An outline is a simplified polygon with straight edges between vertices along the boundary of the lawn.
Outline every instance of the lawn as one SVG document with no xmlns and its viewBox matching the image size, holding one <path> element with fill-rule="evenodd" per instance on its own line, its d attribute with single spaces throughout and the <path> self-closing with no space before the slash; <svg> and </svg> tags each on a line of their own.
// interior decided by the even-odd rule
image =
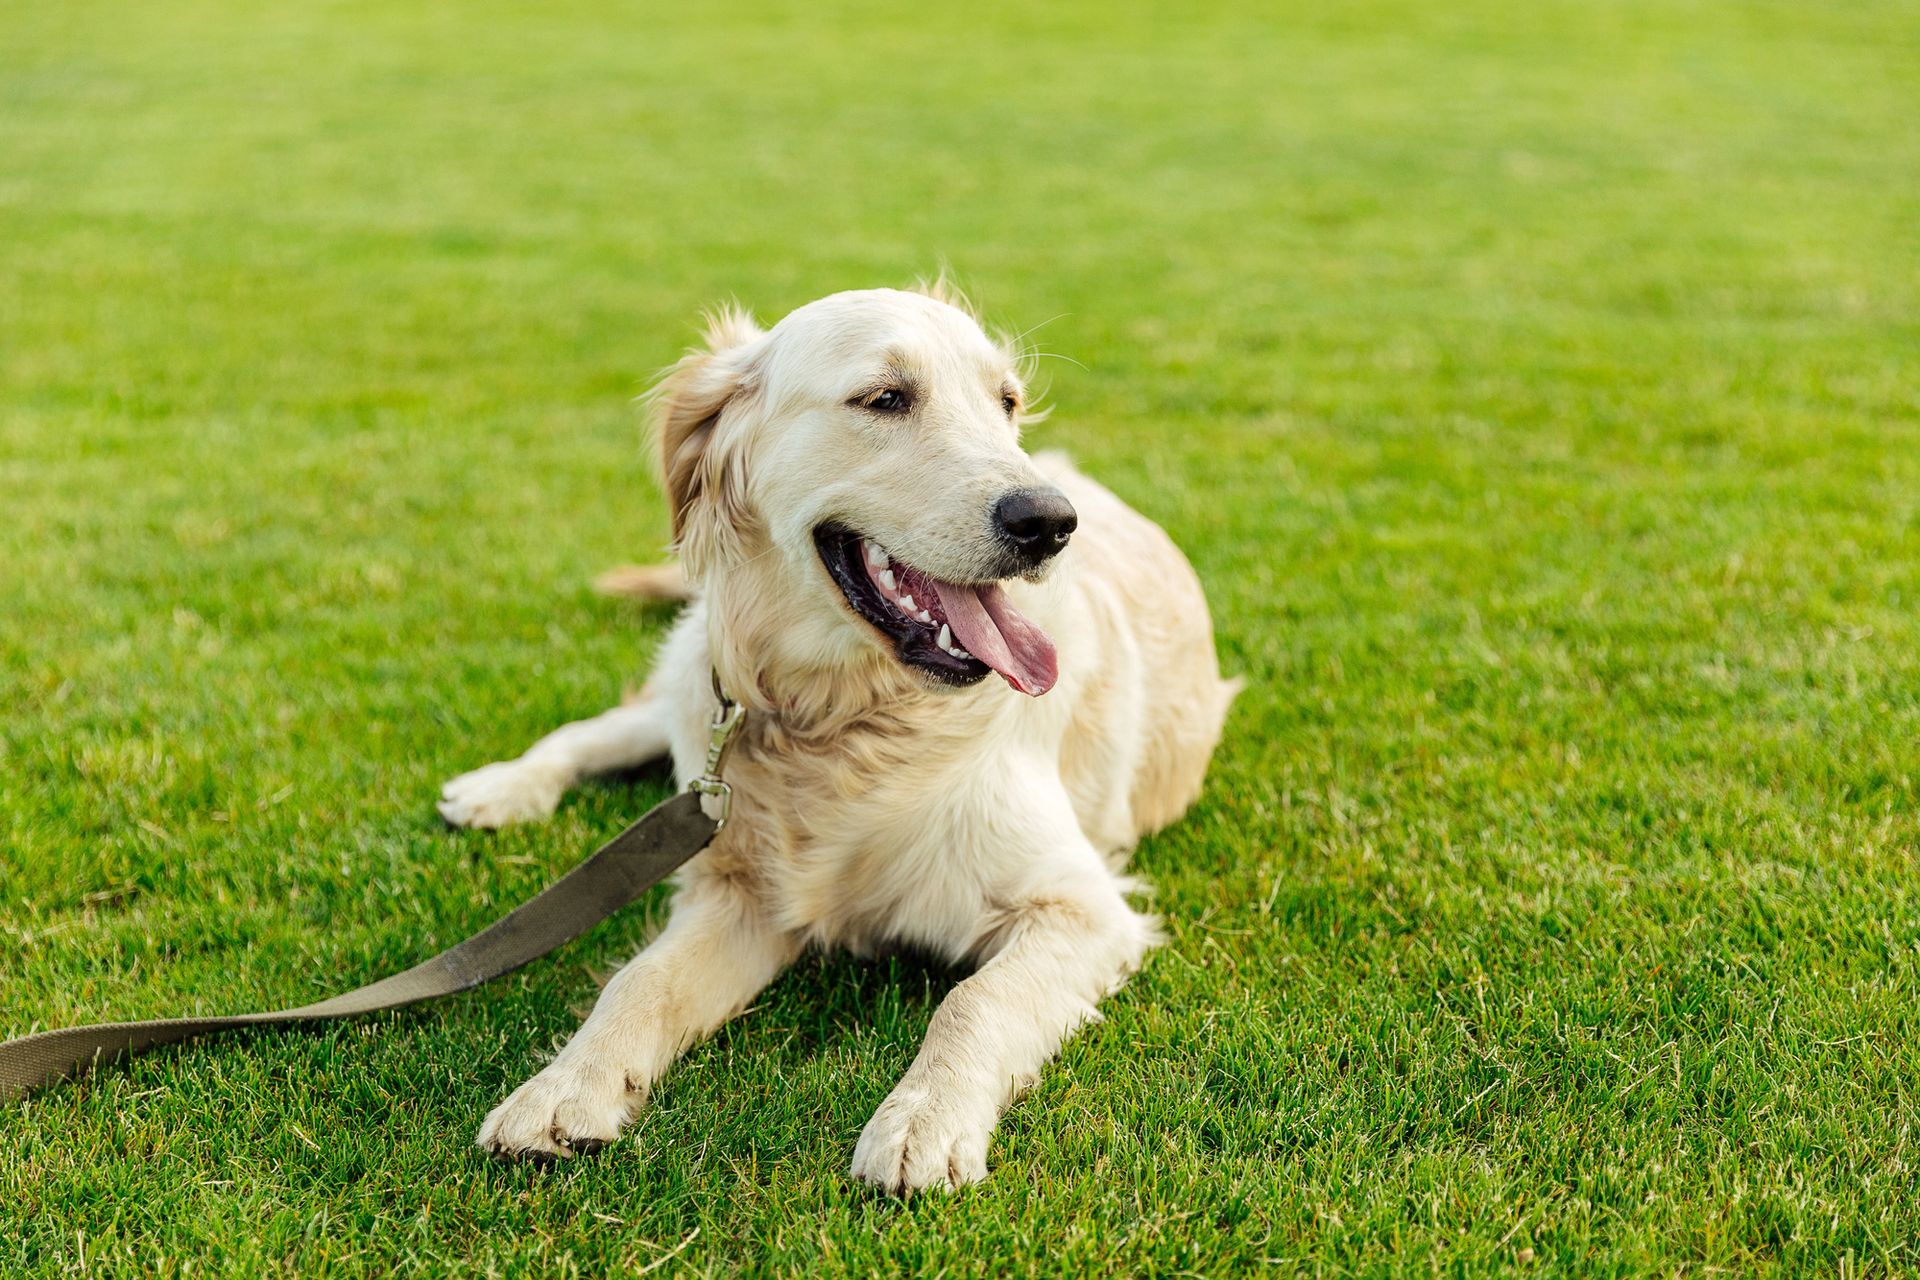
<svg viewBox="0 0 1920 1280">
<path fill-rule="evenodd" d="M 545 828 L 452 833 L 433 814 L 439 782 L 605 704 L 640 674 L 669 617 L 594 596 L 596 571 L 658 554 L 667 534 L 630 399 L 691 337 L 698 307 L 734 295 L 769 319 L 819 294 L 953 268 L 997 320 L 1041 345 L 1054 415 L 1036 430 L 1173 532 L 1209 588 L 1224 667 L 1250 677 L 1197 810 L 1138 851 L 1171 940 L 1005 1120 L 984 1185 L 901 1205 L 849 1184 L 851 1148 L 955 975 L 913 962 L 811 957 L 670 1076 L 629 1142 L 552 1171 L 491 1163 L 470 1144 L 480 1116 L 535 1066 L 664 905 L 660 894 L 520 975 L 417 1013 L 167 1051 L 0 1111 L 0 1275 L 1136 1274 L 1644 1275 L 1912 1273 L 1920 1263 L 1920 7 L 1907 3 L 1035 5 L 98 4 L 12 5 L 0 69 L 0 1036 L 73 1022 L 290 1005 L 404 967 L 517 903 L 665 792 L 660 777 L 587 788 Z"/>
</svg>

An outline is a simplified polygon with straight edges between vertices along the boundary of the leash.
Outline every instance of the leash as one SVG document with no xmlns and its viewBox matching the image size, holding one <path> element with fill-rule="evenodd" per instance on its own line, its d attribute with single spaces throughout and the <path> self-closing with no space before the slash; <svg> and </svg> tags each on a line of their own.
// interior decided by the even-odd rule
<svg viewBox="0 0 1920 1280">
<path fill-rule="evenodd" d="M 12 1102 L 34 1089 L 86 1073 L 95 1067 L 162 1045 L 252 1026 L 276 1026 L 332 1020 L 393 1009 L 470 990 L 547 954 L 614 914 L 708 845 L 731 814 L 731 788 L 719 777 L 722 760 L 743 719 L 743 709 L 723 693 L 715 676 L 714 691 L 720 703 L 712 721 L 705 769 L 684 791 L 657 806 L 540 893 L 482 931 L 406 971 L 316 1003 L 279 1011 L 104 1024 L 46 1031 L 0 1043 L 0 1103 Z M 703 802 L 710 797 L 719 816 L 710 816 Z"/>
</svg>

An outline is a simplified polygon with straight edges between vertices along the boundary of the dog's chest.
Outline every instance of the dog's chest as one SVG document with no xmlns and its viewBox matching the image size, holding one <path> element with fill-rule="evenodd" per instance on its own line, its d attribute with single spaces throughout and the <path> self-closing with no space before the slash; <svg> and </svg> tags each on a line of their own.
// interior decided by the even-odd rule
<svg viewBox="0 0 1920 1280">
<path fill-rule="evenodd" d="M 1005 837 L 1009 815 L 996 770 L 956 744 L 921 738 L 905 754 L 888 745 L 832 753 L 786 752 L 742 765 L 736 785 L 753 791 L 741 852 L 748 852 L 767 907 L 782 926 L 803 933 L 816 943 L 872 952 L 904 943 L 960 959 L 973 949 L 1019 869 L 1014 844 Z"/>
<path fill-rule="evenodd" d="M 888 807 L 872 815 L 873 821 L 839 823 L 836 831 L 797 846 L 775 875 L 777 908 L 787 924 L 821 943 L 868 953 L 903 944 L 929 949 L 957 960 L 969 953 L 988 924 L 1007 870 L 996 864 L 995 847 L 967 840 L 967 816 L 948 806 L 931 812 Z"/>
</svg>

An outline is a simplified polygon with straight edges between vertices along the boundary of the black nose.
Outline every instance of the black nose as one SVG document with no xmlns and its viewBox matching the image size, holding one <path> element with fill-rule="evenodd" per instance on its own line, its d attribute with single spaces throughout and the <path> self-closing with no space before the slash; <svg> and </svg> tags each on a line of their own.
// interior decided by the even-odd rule
<svg viewBox="0 0 1920 1280">
<path fill-rule="evenodd" d="M 994 508 L 994 524 L 1000 537 L 1014 546 L 1028 562 L 1036 564 L 1059 552 L 1064 547 L 1077 527 L 1077 513 L 1065 495 L 1056 489 L 1028 489 L 1015 491 L 1002 497 Z"/>
</svg>

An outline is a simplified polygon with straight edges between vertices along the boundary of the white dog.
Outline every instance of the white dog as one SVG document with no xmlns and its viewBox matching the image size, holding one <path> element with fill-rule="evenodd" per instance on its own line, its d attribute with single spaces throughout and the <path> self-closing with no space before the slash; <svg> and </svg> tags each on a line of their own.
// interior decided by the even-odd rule
<svg viewBox="0 0 1920 1280">
<path fill-rule="evenodd" d="M 725 771 L 735 796 L 732 820 L 681 872 L 668 924 L 611 982 L 572 1041 L 485 1119 L 478 1142 L 503 1155 L 566 1156 L 615 1140 L 676 1056 L 731 1018 L 810 944 L 869 952 L 904 944 L 977 967 L 940 1002 L 917 1058 L 858 1138 L 851 1172 L 895 1194 L 984 1178 L 988 1143 L 1001 1111 L 1156 942 L 1155 921 L 1130 907 L 1121 869 L 1130 846 L 1193 802 L 1237 684 L 1219 678 L 1205 600 L 1191 568 L 1163 532 L 1056 456 L 1028 457 L 1019 446 L 1024 390 L 1016 354 L 987 336 L 962 302 L 937 285 L 925 292 L 849 291 L 804 306 L 764 333 L 742 312 L 717 314 L 707 344 L 670 369 L 653 397 L 677 553 L 691 599 L 638 700 L 553 732 L 519 757 L 452 780 L 439 807 L 450 823 L 486 827 L 545 817 L 578 779 L 671 755 L 682 782 L 701 772 L 717 680 L 747 713 Z"/>
</svg>

